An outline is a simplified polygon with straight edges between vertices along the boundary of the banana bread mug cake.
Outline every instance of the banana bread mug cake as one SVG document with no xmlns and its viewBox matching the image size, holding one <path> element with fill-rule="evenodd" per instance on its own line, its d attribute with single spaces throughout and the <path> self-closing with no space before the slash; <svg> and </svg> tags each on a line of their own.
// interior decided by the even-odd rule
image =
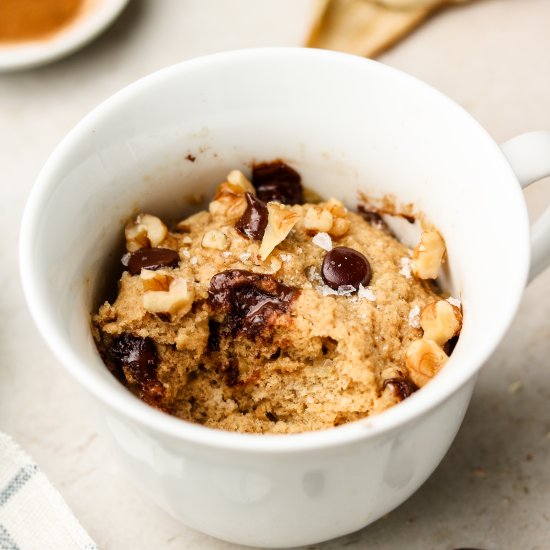
<svg viewBox="0 0 550 550">
<path fill-rule="evenodd" d="M 219 186 L 208 208 L 180 222 L 170 231 L 158 217 L 141 213 L 125 227 L 127 253 L 122 257 L 123 271 L 114 303 L 105 302 L 93 318 L 94 336 L 107 367 L 136 395 L 149 404 L 182 419 L 225 430 L 262 433 L 288 433 L 324 429 L 382 412 L 426 384 L 446 362 L 463 325 L 459 301 L 442 297 L 434 283 L 445 255 L 445 242 L 435 229 L 426 229 L 413 252 L 395 238 L 377 210 L 362 208 L 356 213 L 348 211 L 338 199 L 305 202 L 299 173 L 279 161 L 254 166 L 251 183 L 240 171 L 232 171 Z"/>
</svg>

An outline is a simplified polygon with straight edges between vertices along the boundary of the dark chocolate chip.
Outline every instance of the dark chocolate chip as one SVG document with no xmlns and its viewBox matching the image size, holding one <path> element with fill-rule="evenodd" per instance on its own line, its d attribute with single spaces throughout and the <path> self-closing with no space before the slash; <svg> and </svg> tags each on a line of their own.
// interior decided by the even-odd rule
<svg viewBox="0 0 550 550">
<path fill-rule="evenodd" d="M 265 202 L 276 201 L 285 204 L 303 204 L 303 189 L 299 173 L 281 161 L 274 161 L 269 163 L 264 163 L 253 166 L 252 183 L 256 189 L 258 198 Z"/>
<path fill-rule="evenodd" d="M 233 387 L 237 385 L 239 381 L 239 368 L 237 360 L 232 358 L 233 359 L 229 359 L 229 362 L 221 366 L 220 371 L 224 374 L 225 378 L 225 382 L 229 387 Z"/>
<path fill-rule="evenodd" d="M 367 207 L 367 206 L 360 204 L 357 209 L 358 214 L 366 221 L 371 225 L 383 230 L 387 232 L 390 232 L 389 228 L 379 212 L 376 209 Z"/>
<path fill-rule="evenodd" d="M 454 349 L 455 348 L 458 341 L 458 336 L 454 336 L 444 344 L 443 349 L 448 356 L 449 356 L 453 353 Z"/>
<path fill-rule="evenodd" d="M 384 380 L 382 387 L 383 391 L 388 386 L 392 388 L 396 396 L 403 400 L 410 396 L 413 393 L 419 389 L 410 379 L 406 378 L 392 378 Z"/>
<path fill-rule="evenodd" d="M 226 313 L 224 333 L 228 331 L 232 336 L 242 334 L 252 338 L 273 324 L 278 316 L 287 313 L 293 300 L 299 295 L 299 290 L 276 281 L 271 275 L 263 274 L 258 274 L 243 270 L 227 270 L 213 276 L 210 283 L 208 302 L 214 311 Z"/>
<path fill-rule="evenodd" d="M 220 323 L 212 319 L 210 319 L 208 323 L 209 329 L 209 334 L 208 339 L 207 346 L 210 351 L 220 351 Z"/>
<path fill-rule="evenodd" d="M 109 348 L 105 346 L 104 342 L 96 342 L 96 346 L 100 355 L 100 356 L 107 368 L 115 378 L 116 378 L 121 382 L 125 382 L 124 374 L 122 369 L 122 365 L 117 361 L 112 358 L 109 351 Z"/>
<path fill-rule="evenodd" d="M 166 267 L 176 267 L 179 263 L 180 258 L 178 252 L 167 248 L 144 248 L 132 253 L 128 262 L 128 270 L 132 275 L 136 275 L 140 273 L 141 269 L 156 270 Z"/>
<path fill-rule="evenodd" d="M 367 285 L 370 281 L 372 273 L 370 265 L 366 257 L 356 250 L 346 247 L 337 247 L 326 253 L 322 265 L 321 274 L 325 283 L 334 290 L 338 290 L 340 287 L 351 286 L 358 290 L 360 284 Z"/>
<path fill-rule="evenodd" d="M 267 419 L 271 421 L 272 422 L 276 422 L 278 421 L 278 417 L 277 416 L 274 412 L 268 411 L 266 414 Z"/>
<path fill-rule="evenodd" d="M 158 360 L 155 344 L 151 338 L 144 338 L 127 333 L 124 333 L 114 339 L 108 351 L 110 358 L 121 367 L 125 374 L 139 384 L 143 385 L 147 382 L 156 380 L 156 375 Z"/>
<path fill-rule="evenodd" d="M 247 192 L 246 194 L 247 208 L 241 218 L 236 222 L 235 227 L 237 231 L 247 238 L 254 240 L 262 240 L 268 221 L 268 211 L 266 205 L 252 194 Z"/>
</svg>

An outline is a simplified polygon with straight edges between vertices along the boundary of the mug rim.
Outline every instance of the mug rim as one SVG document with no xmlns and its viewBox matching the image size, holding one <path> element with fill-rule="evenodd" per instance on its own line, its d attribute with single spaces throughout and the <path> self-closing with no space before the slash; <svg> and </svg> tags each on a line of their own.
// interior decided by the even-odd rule
<svg viewBox="0 0 550 550">
<path fill-rule="evenodd" d="M 257 434 L 230 432 L 198 425 L 161 412 L 146 404 L 133 395 L 122 385 L 118 388 L 101 378 L 88 367 L 88 363 L 75 352 L 58 329 L 37 283 L 41 275 L 34 267 L 33 242 L 41 217 L 42 206 L 56 187 L 56 172 L 79 139 L 98 121 L 109 117 L 109 113 L 128 97 L 145 93 L 150 88 L 169 80 L 172 76 L 199 68 L 205 68 L 247 59 L 251 62 L 261 57 L 263 62 L 270 56 L 288 58 L 324 58 L 332 62 L 357 66 L 357 71 L 368 66 L 370 71 L 391 74 L 409 85 L 422 90 L 425 95 L 445 104 L 458 115 L 466 117 L 494 150 L 495 156 L 505 160 L 504 154 L 486 130 L 464 109 L 443 93 L 413 76 L 376 61 L 339 52 L 301 48 L 276 47 L 241 49 L 212 54 L 184 61 L 152 73 L 128 85 L 101 103 L 85 116 L 64 138 L 50 156 L 38 176 L 27 201 L 21 225 L 19 246 L 20 272 L 24 294 L 32 317 L 48 347 L 69 372 L 100 402 L 121 415 L 150 429 L 189 443 L 217 449 L 264 453 L 276 453 L 315 450 L 347 444 L 389 433 L 427 413 L 449 398 L 472 379 L 497 346 L 511 322 L 519 305 L 528 276 L 530 254 L 528 217 L 520 186 L 516 185 L 519 198 L 517 224 L 519 229 L 523 226 L 525 246 L 522 251 L 515 251 L 514 261 L 517 286 L 515 291 L 508 289 L 507 299 L 495 320 L 491 340 L 469 352 L 467 359 L 462 359 L 460 368 L 456 368 L 452 380 L 443 382 L 436 377 L 420 391 L 380 414 L 368 417 L 336 427 L 316 431 L 293 434 Z M 511 179 L 517 183 L 517 178 L 507 162 Z M 447 364 L 453 365 L 452 355 Z"/>
</svg>

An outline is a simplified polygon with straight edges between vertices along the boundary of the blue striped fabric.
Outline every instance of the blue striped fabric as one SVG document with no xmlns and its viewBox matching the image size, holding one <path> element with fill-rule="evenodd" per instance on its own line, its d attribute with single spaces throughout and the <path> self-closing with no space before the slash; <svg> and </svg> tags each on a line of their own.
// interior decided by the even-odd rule
<svg viewBox="0 0 550 550">
<path fill-rule="evenodd" d="M 0 550 L 21 550 L 19 546 L 15 543 L 6 529 L 0 524 Z"/>
<path fill-rule="evenodd" d="M 0 432 L 0 550 L 98 550 L 95 544 L 73 515 L 62 498 L 31 458 L 15 444 L 8 435 Z"/>
<path fill-rule="evenodd" d="M 27 464 L 21 468 L 17 474 L 10 480 L 6 486 L 0 493 L 0 506 L 3 506 L 12 496 L 18 492 L 21 488 L 38 470 L 37 466 L 34 464 Z"/>
</svg>

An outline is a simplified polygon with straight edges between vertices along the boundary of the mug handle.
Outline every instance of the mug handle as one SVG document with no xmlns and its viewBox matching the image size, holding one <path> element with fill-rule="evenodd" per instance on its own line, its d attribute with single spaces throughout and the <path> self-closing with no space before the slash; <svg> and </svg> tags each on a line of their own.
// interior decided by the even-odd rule
<svg viewBox="0 0 550 550">
<path fill-rule="evenodd" d="M 550 175 L 550 131 L 537 131 L 522 134 L 509 140 L 502 144 L 501 148 L 517 177 L 522 188 L 526 187 L 533 183 Z M 531 229 L 531 263 L 529 277 L 529 283 L 550 265 L 550 208 L 548 208 L 533 225 Z"/>
</svg>

